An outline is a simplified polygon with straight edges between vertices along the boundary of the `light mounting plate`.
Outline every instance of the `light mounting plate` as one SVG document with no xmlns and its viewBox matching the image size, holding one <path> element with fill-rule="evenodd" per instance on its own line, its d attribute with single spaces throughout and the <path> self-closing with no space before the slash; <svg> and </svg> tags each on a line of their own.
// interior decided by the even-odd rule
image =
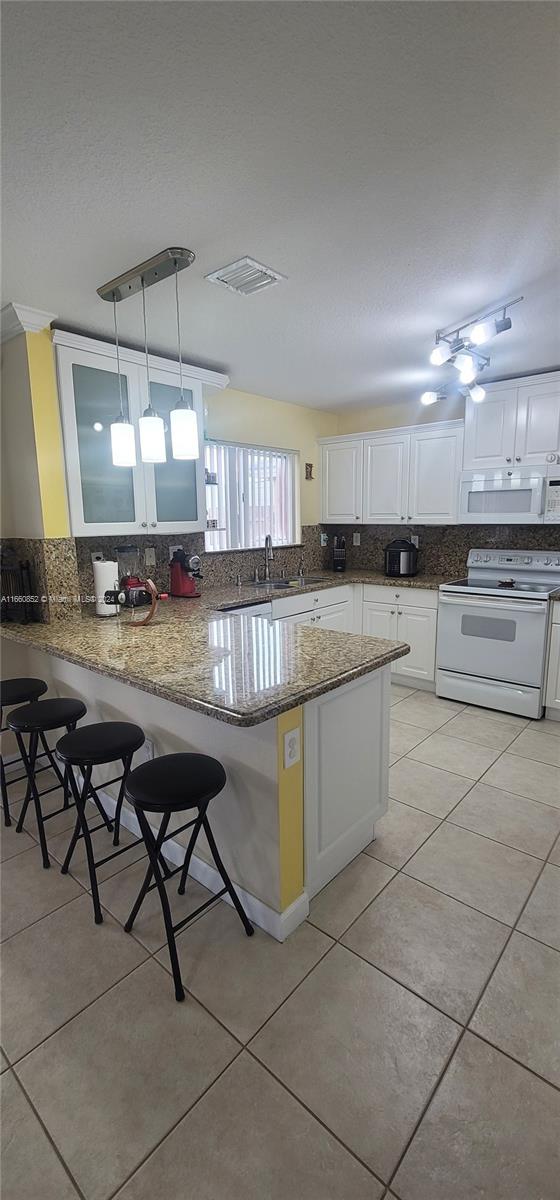
<svg viewBox="0 0 560 1200">
<path fill-rule="evenodd" d="M 97 293 L 101 299 L 111 303 L 123 300 L 141 291 L 143 284 L 146 288 L 175 274 L 176 269 L 180 271 L 190 266 L 195 258 L 195 253 L 187 248 L 169 247 L 98 288 Z"/>
</svg>

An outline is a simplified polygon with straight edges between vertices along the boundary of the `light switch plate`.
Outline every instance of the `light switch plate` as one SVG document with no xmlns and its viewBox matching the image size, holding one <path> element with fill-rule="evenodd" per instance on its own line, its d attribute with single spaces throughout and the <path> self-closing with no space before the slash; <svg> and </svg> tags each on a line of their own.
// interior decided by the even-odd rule
<svg viewBox="0 0 560 1200">
<path fill-rule="evenodd" d="M 328 544 L 328 534 L 324 532 L 320 532 L 320 546 L 325 548 Z"/>
<path fill-rule="evenodd" d="M 354 531 L 353 534 L 353 546 L 360 546 L 361 542 L 361 535 L 359 531 Z"/>
<path fill-rule="evenodd" d="M 300 760 L 301 756 L 300 729 L 297 727 L 284 734 L 284 768 L 287 769 L 297 764 Z"/>
</svg>

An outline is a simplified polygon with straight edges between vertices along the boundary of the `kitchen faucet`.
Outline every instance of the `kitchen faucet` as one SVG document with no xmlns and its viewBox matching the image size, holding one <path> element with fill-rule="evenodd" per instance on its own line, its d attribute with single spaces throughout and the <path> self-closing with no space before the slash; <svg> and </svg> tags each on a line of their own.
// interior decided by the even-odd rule
<svg viewBox="0 0 560 1200">
<path fill-rule="evenodd" d="M 264 547 L 264 580 L 268 582 L 270 579 L 270 562 L 274 560 L 274 553 L 273 551 L 271 535 L 267 534 L 265 538 Z"/>
</svg>

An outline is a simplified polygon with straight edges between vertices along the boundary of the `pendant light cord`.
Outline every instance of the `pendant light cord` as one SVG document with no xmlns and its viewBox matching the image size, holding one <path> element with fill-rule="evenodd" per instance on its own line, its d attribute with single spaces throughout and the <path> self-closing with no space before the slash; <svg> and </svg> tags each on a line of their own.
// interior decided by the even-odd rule
<svg viewBox="0 0 560 1200">
<path fill-rule="evenodd" d="M 177 337 L 179 363 L 180 385 L 180 400 L 184 401 L 183 388 L 183 371 L 181 343 L 180 318 L 179 296 L 178 283 L 178 264 L 175 258 L 175 283 L 176 305 Z"/>
<path fill-rule="evenodd" d="M 122 390 L 122 383 L 120 367 L 120 358 L 118 332 L 117 322 L 116 297 L 115 293 L 113 293 L 113 305 L 114 327 L 116 350 L 117 371 L 119 392 L 120 412 L 120 416 L 124 421 L 124 412 Z"/>
</svg>

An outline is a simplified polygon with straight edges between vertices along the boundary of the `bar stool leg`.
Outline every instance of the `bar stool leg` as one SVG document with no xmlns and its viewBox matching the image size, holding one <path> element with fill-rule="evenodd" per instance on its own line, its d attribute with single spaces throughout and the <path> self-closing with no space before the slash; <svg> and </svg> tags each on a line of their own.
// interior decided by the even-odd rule
<svg viewBox="0 0 560 1200">
<path fill-rule="evenodd" d="M 125 932 L 131 932 L 133 925 L 149 888 L 153 875 L 153 871 L 150 863 L 147 871 L 142 886 L 129 916 L 124 926 Z M 170 814 L 163 816 L 158 833 L 155 844 L 157 854 L 161 866 L 164 861 L 160 853 L 164 838 L 166 834 L 170 819 Z"/>
<path fill-rule="evenodd" d="M 192 831 L 187 848 L 181 874 L 178 890 L 178 894 L 183 895 L 185 894 L 187 876 L 195 844 L 203 822 L 205 810 L 197 819 Z"/>
<path fill-rule="evenodd" d="M 120 824 L 121 812 L 124 799 L 125 789 L 127 777 L 129 773 L 133 755 L 130 754 L 122 759 L 123 768 L 123 772 L 117 800 L 114 817 L 114 826 L 113 845 L 118 847 L 120 835 Z"/>
<path fill-rule="evenodd" d="M 141 830 L 147 849 L 151 867 L 160 898 L 162 909 L 175 988 L 175 996 L 177 1001 L 183 1001 L 185 998 L 176 946 L 170 907 L 165 886 L 160 869 L 157 843 L 149 824 L 142 810 L 138 809 L 137 814 Z"/>
<path fill-rule="evenodd" d="M 85 807 L 89 791 L 92 771 L 92 766 L 86 765 L 83 774 L 83 784 L 81 794 L 78 787 L 72 766 L 68 767 L 70 783 L 78 815 L 78 819 L 85 845 L 92 896 L 95 924 L 103 923 L 103 918 L 100 904 L 92 842 L 85 812 Z M 79 834 L 79 826 L 76 827 L 65 861 L 62 868 L 62 873 L 67 873 L 69 862 Z"/>
<path fill-rule="evenodd" d="M 205 811 L 202 820 L 202 825 L 208 841 L 213 858 L 227 890 L 242 922 L 247 936 L 252 936 L 255 930 L 247 917 L 222 861 Z"/>
<path fill-rule="evenodd" d="M 3 758 L 0 754 L 0 780 L 2 803 L 4 819 L 4 824 L 8 827 L 12 825 L 9 808 L 7 785 Z"/>
<path fill-rule="evenodd" d="M 24 803 L 17 827 L 17 832 L 21 831 L 24 817 L 31 798 L 34 803 L 44 869 L 50 868 L 50 861 L 48 853 L 40 798 L 34 772 L 37 755 L 39 736 L 37 732 L 33 730 L 30 734 L 29 743 L 29 754 L 26 750 L 22 734 L 17 731 L 16 738 L 20 753 L 26 772 L 28 780 L 28 786 Z"/>
</svg>

